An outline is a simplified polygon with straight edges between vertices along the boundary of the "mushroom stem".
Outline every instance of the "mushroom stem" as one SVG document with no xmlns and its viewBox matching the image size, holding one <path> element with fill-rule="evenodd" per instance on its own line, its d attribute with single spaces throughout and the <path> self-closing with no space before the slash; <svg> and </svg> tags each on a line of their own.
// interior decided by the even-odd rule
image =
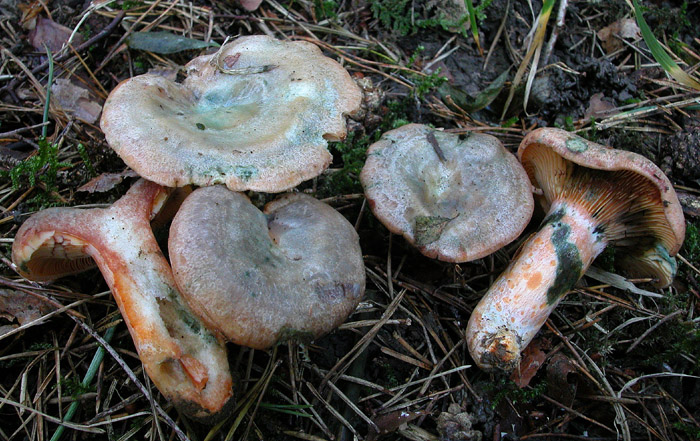
<svg viewBox="0 0 700 441">
<path fill-rule="evenodd" d="M 107 282 L 130 332 L 145 370 L 163 395 L 192 417 L 205 420 L 219 413 L 232 399 L 232 383 L 224 343 L 213 336 L 189 310 L 177 289 L 171 270 L 154 237 L 150 222 L 166 201 L 170 190 L 142 179 L 134 185 L 125 196 L 107 209 L 51 208 L 35 214 L 24 223 L 18 232 L 13 247 L 13 259 L 23 276 L 35 280 L 50 280 L 87 269 L 96 263 Z"/>
<path fill-rule="evenodd" d="M 467 343 L 472 357 L 479 367 L 486 370 L 512 371 L 519 365 L 521 352 L 530 342 L 559 302 L 585 272 L 594 259 L 604 250 L 607 243 L 605 236 L 597 231 L 598 223 L 586 210 L 570 202 L 560 200 L 553 204 L 542 228 L 526 242 L 516 258 L 491 287 L 473 311 L 466 330 Z"/>
</svg>

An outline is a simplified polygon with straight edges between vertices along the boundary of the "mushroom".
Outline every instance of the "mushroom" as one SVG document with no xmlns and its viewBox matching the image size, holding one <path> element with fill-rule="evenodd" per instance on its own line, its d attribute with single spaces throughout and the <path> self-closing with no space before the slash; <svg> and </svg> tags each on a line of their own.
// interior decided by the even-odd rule
<svg viewBox="0 0 700 441">
<path fill-rule="evenodd" d="M 375 216 L 393 233 L 401 234 L 426 256 L 450 262 L 463 262 L 478 259 L 492 253 L 513 240 L 522 232 L 531 217 L 534 205 L 530 183 L 525 172 L 514 156 L 493 136 L 475 133 L 460 135 L 442 132 L 420 124 L 410 124 L 385 133 L 380 140 L 369 147 L 367 159 L 360 176 L 368 202 Z"/>
<path fill-rule="evenodd" d="M 180 290 L 193 311 L 213 330 L 237 344 L 259 349 L 267 348 L 280 341 L 293 338 L 313 339 L 337 327 L 355 309 L 364 291 L 365 275 L 358 235 L 351 224 L 334 209 L 310 196 L 302 194 L 287 194 L 267 204 L 262 213 L 245 195 L 216 186 L 196 189 L 185 201 L 173 220 L 168 244 L 174 276 Z"/>
<path fill-rule="evenodd" d="M 665 287 L 673 280 L 676 267 L 674 256 L 681 246 L 685 232 L 683 213 L 672 185 L 658 167 L 642 156 L 634 153 L 605 147 L 559 129 L 543 128 L 529 133 L 520 144 L 518 155 L 534 185 L 541 191 L 541 203 L 548 213 L 539 231 L 527 240 L 515 259 L 491 287 L 472 313 L 466 331 L 466 337 L 472 358 L 483 369 L 509 371 L 519 366 L 521 350 L 527 346 L 564 295 L 573 287 L 596 257 L 609 245 L 618 247 L 622 263 L 637 276 L 655 277 L 657 287 Z"/>
<path fill-rule="evenodd" d="M 13 244 L 12 257 L 21 275 L 32 280 L 47 281 L 86 270 L 97 264 L 111 289 L 147 373 L 162 394 L 191 417 L 201 420 L 211 420 L 223 415 L 233 405 L 232 379 L 229 371 L 226 348 L 223 342 L 206 329 L 183 301 L 174 281 L 171 270 L 154 237 L 150 222 L 165 205 L 171 190 L 141 179 L 122 198 L 106 209 L 49 208 L 33 215 L 20 227 Z"/>
<path fill-rule="evenodd" d="M 310 43 L 281 41 L 265 36 L 240 37 L 221 47 L 218 53 L 197 57 L 186 65 L 187 77 L 181 85 L 159 76 L 147 74 L 125 80 L 112 91 L 104 106 L 100 124 L 108 143 L 127 164 L 143 177 L 163 185 L 172 187 L 194 184 L 201 186 L 223 184 L 236 191 L 282 192 L 318 175 L 327 168 L 332 158 L 327 149 L 327 140 L 339 140 L 346 136 L 345 115 L 359 110 L 362 96 L 359 88 L 340 64 L 322 55 L 318 47 Z"/>
</svg>

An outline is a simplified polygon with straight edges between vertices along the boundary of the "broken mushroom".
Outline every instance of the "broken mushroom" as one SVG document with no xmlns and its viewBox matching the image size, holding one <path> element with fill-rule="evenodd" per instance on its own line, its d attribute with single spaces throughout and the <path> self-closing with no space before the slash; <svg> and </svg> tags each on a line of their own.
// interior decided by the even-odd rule
<svg viewBox="0 0 700 441">
<path fill-rule="evenodd" d="M 320 174 L 330 164 L 331 156 L 327 149 L 327 140 L 339 140 L 346 136 L 345 116 L 358 110 L 361 103 L 361 91 L 341 65 L 322 54 L 318 47 L 310 43 L 281 41 L 265 36 L 240 37 L 221 47 L 217 53 L 196 58 L 186 65 L 187 77 L 181 85 L 159 76 L 146 74 L 123 81 L 112 91 L 105 104 L 100 124 L 108 143 L 126 163 L 143 177 L 166 186 L 226 184 L 230 189 L 275 192 L 284 191 Z"/>
<path fill-rule="evenodd" d="M 288 194 L 268 203 L 262 213 L 245 195 L 216 186 L 196 189 L 184 202 L 174 219 L 170 229 L 169 247 L 175 279 L 187 302 L 208 326 L 236 344 L 263 349 L 290 338 L 313 339 L 337 327 L 355 309 L 364 291 L 365 274 L 358 236 L 352 225 L 334 209 L 310 196 L 302 194 Z"/>
<path fill-rule="evenodd" d="M 48 281 L 98 266 L 111 290 L 132 337 L 146 372 L 163 395 L 191 417 L 201 420 L 217 419 L 233 402 L 232 379 L 229 371 L 225 344 L 204 327 L 183 301 L 173 279 L 171 270 L 154 237 L 150 222 L 166 204 L 170 190 L 141 179 L 117 202 L 105 209 L 50 208 L 35 214 L 23 223 L 16 236 L 12 252 L 13 261 L 22 275 L 31 280 Z"/>
<path fill-rule="evenodd" d="M 426 256 L 450 262 L 463 262 L 477 259 L 492 253 L 513 240 L 522 232 L 531 217 L 534 205 L 530 183 L 524 170 L 515 157 L 493 136 L 475 133 L 460 135 L 438 131 L 423 125 L 410 124 L 385 133 L 379 141 L 370 146 L 360 178 L 370 207 L 377 218 L 393 233 L 401 234 Z"/>
<path fill-rule="evenodd" d="M 521 350 L 527 346 L 559 302 L 581 277 L 594 259 L 609 245 L 618 247 L 617 258 L 634 276 L 655 277 L 657 286 L 664 287 L 671 283 L 676 269 L 674 256 L 681 246 L 685 232 L 683 213 L 672 185 L 658 167 L 642 156 L 634 153 L 605 147 L 559 129 L 543 128 L 529 133 L 520 144 L 518 154 L 532 182 L 541 192 L 541 203 L 548 213 L 539 232 L 528 239 L 513 262 L 495 282 L 473 311 L 466 330 L 468 346 L 473 359 L 483 369 L 512 370 L 519 365 Z"/>
</svg>

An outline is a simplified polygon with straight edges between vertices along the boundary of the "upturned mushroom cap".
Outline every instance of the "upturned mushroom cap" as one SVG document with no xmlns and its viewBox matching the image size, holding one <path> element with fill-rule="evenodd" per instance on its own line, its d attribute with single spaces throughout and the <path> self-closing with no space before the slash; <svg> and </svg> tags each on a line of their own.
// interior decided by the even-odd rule
<svg viewBox="0 0 700 441">
<path fill-rule="evenodd" d="M 50 208 L 37 213 L 24 222 L 17 233 L 12 250 L 13 261 L 22 275 L 31 280 L 45 281 L 80 272 L 97 264 L 111 289 L 148 375 L 163 395 L 191 417 L 207 421 L 223 416 L 234 403 L 231 378 L 224 344 L 208 331 L 189 309 L 178 292 L 169 265 L 158 247 L 149 223 L 164 205 L 171 190 L 141 179 L 124 196 L 107 209 Z"/>
<path fill-rule="evenodd" d="M 369 205 L 375 215 L 390 231 L 402 235 L 426 256 L 452 262 L 462 262 L 477 259 L 492 253 L 517 238 L 530 220 L 534 204 L 529 179 L 515 157 L 509 153 L 495 137 L 476 133 L 461 135 L 441 132 L 420 124 L 410 124 L 383 134 L 381 140 L 370 146 L 366 162 L 360 176 Z"/>
<path fill-rule="evenodd" d="M 253 190 L 265 192 L 280 192 L 318 175 L 330 164 L 331 156 L 327 149 L 327 140 L 343 139 L 346 133 L 345 115 L 359 110 L 362 93 L 341 65 L 322 54 L 318 47 L 310 43 L 281 41 L 265 36 L 240 37 L 221 48 L 216 54 L 201 56 L 186 64 L 187 77 L 181 85 L 156 75 L 142 75 L 123 81 L 112 91 L 104 106 L 101 125 L 108 143 L 127 164 L 142 176 L 159 184 L 172 187 L 194 184 L 202 186 L 222 183 L 234 190 Z"/>
<path fill-rule="evenodd" d="M 169 244 L 172 266 L 177 284 L 190 306 L 209 326 L 236 344 L 262 349 L 288 338 L 315 338 L 337 327 L 356 307 L 364 291 L 365 274 L 358 236 L 350 223 L 333 208 L 305 194 L 289 194 L 270 202 L 261 213 L 244 195 L 218 186 L 198 189 L 186 199 L 171 225 Z"/>
<path fill-rule="evenodd" d="M 574 168 L 586 168 L 594 176 L 597 170 L 610 173 L 606 179 L 616 183 L 607 187 L 601 186 L 596 192 L 577 196 L 577 200 L 583 204 L 600 210 L 599 217 L 606 214 L 600 207 L 607 201 L 613 202 L 607 212 L 615 210 L 624 212 L 605 233 L 611 245 L 622 248 L 623 252 L 619 253 L 619 264 L 634 277 L 653 277 L 658 287 L 668 286 L 674 278 L 676 269 L 675 256 L 683 242 L 685 234 L 685 222 L 683 212 L 672 184 L 663 172 L 652 162 L 643 156 L 632 152 L 614 149 L 595 143 L 560 129 L 552 128 L 540 128 L 528 134 L 522 141 L 517 154 L 534 185 L 544 191 L 540 202 L 547 211 L 553 199 L 564 186 L 564 182 L 572 175 Z M 547 151 L 555 153 L 557 157 L 548 158 Z M 614 196 L 625 193 L 626 197 Z"/>
</svg>

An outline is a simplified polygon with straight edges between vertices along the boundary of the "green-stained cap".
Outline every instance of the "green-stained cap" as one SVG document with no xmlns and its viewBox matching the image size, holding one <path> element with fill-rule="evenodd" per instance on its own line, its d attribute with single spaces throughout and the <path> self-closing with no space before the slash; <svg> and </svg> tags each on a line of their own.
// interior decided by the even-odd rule
<svg viewBox="0 0 700 441">
<path fill-rule="evenodd" d="M 281 41 L 265 36 L 240 37 L 215 53 L 196 58 L 186 65 L 187 78 L 181 83 L 176 83 L 159 76 L 148 74 L 125 80 L 114 89 L 105 103 L 101 124 L 108 143 L 130 167 L 149 180 L 168 186 L 226 184 L 230 189 L 280 192 L 318 175 L 330 164 L 331 156 L 327 149 L 327 141 L 345 138 L 346 130 L 345 115 L 358 111 L 362 97 L 360 89 L 341 65 L 322 54 L 318 47 L 310 43 Z"/>
<path fill-rule="evenodd" d="M 477 259 L 492 253 L 517 238 L 530 220 L 534 205 L 529 181 L 525 172 L 515 157 L 493 136 L 476 133 L 461 135 L 439 131 L 423 125 L 410 124 L 385 133 L 380 140 L 369 148 L 367 160 L 360 176 L 368 202 L 375 216 L 392 232 L 401 234 L 427 256 L 450 262 L 462 262 Z"/>
</svg>

